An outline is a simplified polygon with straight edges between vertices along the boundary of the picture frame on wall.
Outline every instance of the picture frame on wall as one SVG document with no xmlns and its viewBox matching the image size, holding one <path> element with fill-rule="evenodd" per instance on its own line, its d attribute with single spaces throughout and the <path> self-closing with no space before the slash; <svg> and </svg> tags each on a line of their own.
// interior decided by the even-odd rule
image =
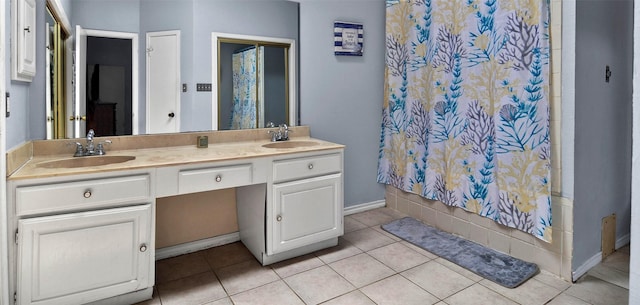
<svg viewBox="0 0 640 305">
<path fill-rule="evenodd" d="M 357 23 L 338 21 L 334 21 L 334 52 L 336 56 L 363 56 L 363 24 Z"/>
</svg>

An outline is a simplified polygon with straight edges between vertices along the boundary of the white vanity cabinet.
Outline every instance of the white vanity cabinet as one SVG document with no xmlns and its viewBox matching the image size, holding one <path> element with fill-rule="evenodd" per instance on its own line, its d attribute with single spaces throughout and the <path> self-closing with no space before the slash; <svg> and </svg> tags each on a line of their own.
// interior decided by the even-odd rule
<svg viewBox="0 0 640 305">
<path fill-rule="evenodd" d="M 269 264 L 324 248 L 336 245 L 338 236 L 343 235 L 343 193 L 342 186 L 343 150 L 334 150 L 283 156 L 272 161 L 272 173 L 266 186 L 266 202 L 259 200 L 260 194 L 264 194 L 265 188 L 259 185 L 239 188 L 237 194 L 238 218 L 241 240 L 263 265 Z"/>
<path fill-rule="evenodd" d="M 13 225 L 16 229 L 14 250 L 16 265 L 16 304 L 83 304 L 150 288 L 154 283 L 154 212 L 153 175 L 149 172 L 73 176 L 66 178 L 48 178 L 23 181 L 9 181 L 10 198 L 16 210 Z"/>
</svg>

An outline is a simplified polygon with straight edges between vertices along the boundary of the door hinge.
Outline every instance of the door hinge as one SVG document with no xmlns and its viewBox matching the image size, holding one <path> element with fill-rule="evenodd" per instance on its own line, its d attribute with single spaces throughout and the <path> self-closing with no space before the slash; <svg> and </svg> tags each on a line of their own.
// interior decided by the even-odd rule
<svg viewBox="0 0 640 305">
<path fill-rule="evenodd" d="M 17 246 L 19 239 L 19 234 L 18 230 L 16 230 L 15 235 L 15 243 Z"/>
<path fill-rule="evenodd" d="M 17 292 L 14 292 L 13 298 L 14 304 L 17 304 Z"/>
</svg>

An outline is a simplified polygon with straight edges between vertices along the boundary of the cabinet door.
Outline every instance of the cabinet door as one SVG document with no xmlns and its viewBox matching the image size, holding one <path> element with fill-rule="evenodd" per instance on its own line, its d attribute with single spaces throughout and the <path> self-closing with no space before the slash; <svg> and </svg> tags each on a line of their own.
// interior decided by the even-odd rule
<svg viewBox="0 0 640 305">
<path fill-rule="evenodd" d="M 139 206 L 35 218 L 19 220 L 18 267 L 18 304 L 82 304 L 146 288 L 153 285 L 153 258 L 151 246 L 151 204 Z"/>
<path fill-rule="evenodd" d="M 342 182 L 341 173 L 320 177 L 278 184 L 273 186 L 273 204 L 272 215 L 266 222 L 271 225 L 272 234 L 270 239 L 271 245 L 267 250 L 268 254 L 278 253 L 315 243 L 339 236 L 343 233 L 342 215 L 343 205 Z"/>
</svg>

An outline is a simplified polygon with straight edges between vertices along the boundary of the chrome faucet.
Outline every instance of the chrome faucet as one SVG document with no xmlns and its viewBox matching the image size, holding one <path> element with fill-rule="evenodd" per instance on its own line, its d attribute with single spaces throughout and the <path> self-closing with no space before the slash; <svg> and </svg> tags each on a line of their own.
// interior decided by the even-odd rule
<svg viewBox="0 0 640 305">
<path fill-rule="evenodd" d="M 93 140 L 95 133 L 93 129 L 89 129 L 89 130 L 86 137 L 86 150 L 85 155 L 93 155 L 95 152 Z"/>
<path fill-rule="evenodd" d="M 271 135 L 271 140 L 272 142 L 281 141 L 285 141 L 289 140 L 289 132 L 292 132 L 286 124 L 280 124 L 277 130 L 271 130 L 267 132 Z"/>
<path fill-rule="evenodd" d="M 86 139 L 86 145 L 84 148 L 80 142 L 73 142 L 68 145 L 75 145 L 76 149 L 73 157 L 91 156 L 98 155 L 105 155 L 106 153 L 104 147 L 105 144 L 109 144 L 113 143 L 109 140 L 105 140 L 101 142 L 94 146 L 94 139 L 95 133 L 93 129 L 90 129 L 87 134 Z"/>
</svg>

